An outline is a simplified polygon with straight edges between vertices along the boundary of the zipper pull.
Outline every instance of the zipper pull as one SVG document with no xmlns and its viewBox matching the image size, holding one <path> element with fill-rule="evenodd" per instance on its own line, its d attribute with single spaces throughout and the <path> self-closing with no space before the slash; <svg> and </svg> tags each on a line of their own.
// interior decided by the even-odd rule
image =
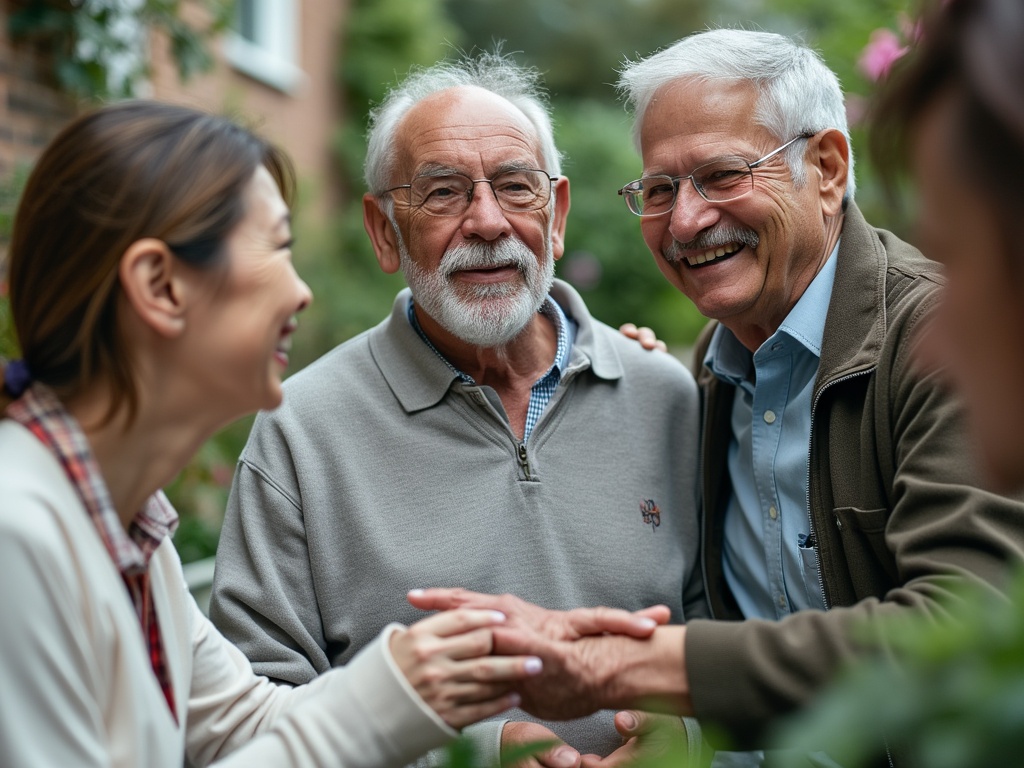
<svg viewBox="0 0 1024 768">
<path fill-rule="evenodd" d="M 518 458 L 520 464 L 526 477 L 530 478 L 531 474 L 527 449 L 525 442 L 523 442 L 518 444 L 517 450 Z"/>
</svg>

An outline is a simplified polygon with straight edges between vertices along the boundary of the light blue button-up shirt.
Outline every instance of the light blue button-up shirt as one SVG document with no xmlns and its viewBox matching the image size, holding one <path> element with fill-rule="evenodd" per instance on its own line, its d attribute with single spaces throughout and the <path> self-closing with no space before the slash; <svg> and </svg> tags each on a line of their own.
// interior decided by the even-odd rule
<svg viewBox="0 0 1024 768">
<path fill-rule="evenodd" d="M 809 537 L 808 481 L 812 391 L 820 360 L 821 344 L 835 273 L 837 247 L 775 333 L 752 355 L 724 325 L 717 329 L 704 362 L 717 377 L 737 387 L 731 417 L 732 433 L 727 462 L 733 490 L 725 516 L 723 572 L 745 618 L 777 619 L 802 609 L 826 609 L 818 568 L 817 551 Z M 756 375 L 748 376 L 752 365 Z"/>
</svg>

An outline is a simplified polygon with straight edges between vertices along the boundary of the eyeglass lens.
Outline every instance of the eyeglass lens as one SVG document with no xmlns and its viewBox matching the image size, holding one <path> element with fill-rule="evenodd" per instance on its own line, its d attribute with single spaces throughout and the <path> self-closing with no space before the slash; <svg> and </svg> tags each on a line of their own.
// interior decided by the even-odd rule
<svg viewBox="0 0 1024 768">
<path fill-rule="evenodd" d="M 411 184 L 411 205 L 433 215 L 458 215 L 466 211 L 470 204 L 477 183 L 489 183 L 500 208 L 510 212 L 521 212 L 539 209 L 549 202 L 551 190 L 551 180 L 546 172 L 538 170 L 516 170 L 503 173 L 490 180 L 473 180 L 461 174 L 416 177 Z"/>
<path fill-rule="evenodd" d="M 650 215 L 665 212 L 673 206 L 679 185 L 689 179 L 702 197 L 710 202 L 724 202 L 747 194 L 753 189 L 752 173 L 748 164 L 740 158 L 730 158 L 713 162 L 695 169 L 689 176 L 675 181 L 667 176 L 646 177 L 635 183 L 635 187 L 626 189 L 627 201 L 634 213 Z"/>
</svg>

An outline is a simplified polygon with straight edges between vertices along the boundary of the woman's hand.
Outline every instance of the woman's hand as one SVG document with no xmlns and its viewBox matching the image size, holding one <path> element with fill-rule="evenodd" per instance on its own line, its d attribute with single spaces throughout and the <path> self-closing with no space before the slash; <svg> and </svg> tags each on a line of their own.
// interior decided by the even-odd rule
<svg viewBox="0 0 1024 768">
<path fill-rule="evenodd" d="M 510 594 L 494 595 L 475 592 L 461 588 L 431 588 L 412 590 L 407 597 L 410 604 L 422 610 L 438 610 L 443 611 L 460 608 L 493 609 L 508 616 L 508 626 L 533 630 L 552 640 L 575 640 L 581 637 L 606 633 L 627 635 L 638 638 L 648 638 L 658 625 L 667 623 L 671 617 L 670 609 L 663 605 L 656 605 L 634 612 L 604 607 L 582 608 L 565 611 L 548 610 Z"/>
<path fill-rule="evenodd" d="M 530 656 L 490 656 L 493 646 L 491 627 L 502 624 L 506 618 L 500 611 L 460 609 L 448 611 L 426 618 L 391 636 L 389 647 L 395 661 L 409 682 L 425 702 L 450 726 L 458 729 L 518 705 L 521 697 L 511 691 L 511 682 L 538 674 L 541 670 L 540 659 Z"/>
</svg>

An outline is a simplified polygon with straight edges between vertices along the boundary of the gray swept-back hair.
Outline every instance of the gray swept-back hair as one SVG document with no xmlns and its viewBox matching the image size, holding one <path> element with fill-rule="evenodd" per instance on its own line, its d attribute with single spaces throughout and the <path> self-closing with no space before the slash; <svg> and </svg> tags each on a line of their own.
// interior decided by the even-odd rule
<svg viewBox="0 0 1024 768">
<path fill-rule="evenodd" d="M 516 64 L 510 57 L 497 52 L 464 57 L 455 62 L 444 61 L 427 68 L 412 71 L 403 81 L 390 90 L 381 103 L 370 112 L 367 154 L 364 169 L 364 177 L 368 190 L 379 197 L 391 184 L 391 176 L 396 160 L 395 136 L 400 123 L 412 107 L 430 95 L 453 87 L 477 86 L 504 98 L 521 111 L 535 129 L 546 172 L 554 176 L 560 175 L 561 156 L 555 145 L 547 96 L 540 83 L 540 75 L 537 70 Z"/>
<path fill-rule="evenodd" d="M 850 140 L 843 95 L 838 79 L 815 51 L 780 34 L 738 29 L 713 29 L 691 35 L 644 59 L 625 63 L 619 73 L 618 90 L 634 115 L 633 139 L 638 151 L 644 117 L 657 91 L 666 84 L 681 78 L 751 82 L 759 93 L 754 120 L 772 132 L 781 143 L 801 134 L 832 128 L 839 130 Z M 802 183 L 805 175 L 801 158 L 803 147 L 798 143 L 786 151 L 786 159 L 796 183 Z M 845 201 L 854 199 L 853 155 L 851 146 Z"/>
</svg>

